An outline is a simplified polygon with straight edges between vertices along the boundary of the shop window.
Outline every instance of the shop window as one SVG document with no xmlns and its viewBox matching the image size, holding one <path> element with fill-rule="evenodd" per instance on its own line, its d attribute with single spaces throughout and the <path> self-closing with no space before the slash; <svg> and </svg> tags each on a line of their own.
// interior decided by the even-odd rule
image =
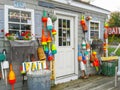
<svg viewBox="0 0 120 90">
<path fill-rule="evenodd" d="M 96 21 L 90 21 L 90 25 L 89 23 L 90 27 L 89 34 L 89 39 L 91 40 L 95 39 L 99 39 L 100 37 L 100 22 Z"/>
<path fill-rule="evenodd" d="M 71 42 L 70 44 L 70 20 L 64 19 L 58 19 L 58 31 L 59 29 L 58 35 L 59 39 L 58 37 L 59 45 L 60 46 L 70 46 Z"/>
<path fill-rule="evenodd" d="M 32 40 L 36 39 L 32 36 L 34 36 L 34 10 L 30 9 L 22 8 L 16 8 L 12 6 L 9 6 L 5 5 L 5 16 L 4 14 L 5 18 L 5 34 L 8 33 L 11 35 L 13 35 L 15 40 L 26 40 L 24 39 L 28 40 Z M 30 34 L 28 35 L 31 37 L 25 37 L 24 36 L 26 32 Z M 24 38 L 18 38 L 18 35 L 23 37 Z"/>
</svg>

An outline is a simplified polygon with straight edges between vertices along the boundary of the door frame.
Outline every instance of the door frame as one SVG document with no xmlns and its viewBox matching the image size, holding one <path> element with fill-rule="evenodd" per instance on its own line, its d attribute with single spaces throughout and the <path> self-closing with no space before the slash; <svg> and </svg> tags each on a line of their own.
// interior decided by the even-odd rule
<svg viewBox="0 0 120 90">
<path fill-rule="evenodd" d="M 73 41 L 74 39 L 74 54 L 75 66 L 74 64 L 75 72 L 75 73 L 78 77 L 78 62 L 77 58 L 78 46 L 78 15 L 76 14 L 72 14 L 68 12 L 60 11 L 56 11 L 55 9 L 54 14 L 58 15 L 56 14 L 63 15 L 70 16 L 74 18 L 74 24 L 75 22 L 74 27 L 73 31 L 74 29 L 74 34 L 73 39 L 74 37 Z M 75 25 L 76 25 L 76 26 L 75 27 Z"/>
</svg>

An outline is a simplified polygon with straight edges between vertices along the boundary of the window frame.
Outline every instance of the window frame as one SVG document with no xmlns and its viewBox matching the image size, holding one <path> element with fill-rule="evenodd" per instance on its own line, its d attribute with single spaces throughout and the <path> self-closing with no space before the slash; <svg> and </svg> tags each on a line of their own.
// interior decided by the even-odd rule
<svg viewBox="0 0 120 90">
<path fill-rule="evenodd" d="M 98 39 L 100 39 L 100 21 L 98 21 L 90 20 L 89 23 L 89 40 L 92 41 L 93 39 L 91 37 L 91 23 L 98 23 L 99 24 L 98 27 L 98 36 L 99 34 Z"/>
<path fill-rule="evenodd" d="M 4 8 L 4 37 L 5 35 L 5 34 L 9 32 L 8 27 L 9 29 L 8 24 L 9 24 L 8 17 L 8 13 L 9 9 L 10 9 L 21 11 L 25 12 L 24 11 L 26 12 L 30 12 L 31 14 L 31 25 L 30 23 L 31 27 L 31 33 L 33 36 L 31 40 L 35 40 L 35 36 L 34 38 L 35 32 L 35 27 L 34 22 L 35 24 L 34 19 L 34 10 L 33 9 L 23 8 L 17 8 L 13 6 L 5 5 Z M 7 40 L 6 36 L 5 39 L 6 40 Z M 21 23 L 21 22 L 20 21 L 20 23 Z M 26 24 L 27 26 L 27 23 Z"/>
</svg>

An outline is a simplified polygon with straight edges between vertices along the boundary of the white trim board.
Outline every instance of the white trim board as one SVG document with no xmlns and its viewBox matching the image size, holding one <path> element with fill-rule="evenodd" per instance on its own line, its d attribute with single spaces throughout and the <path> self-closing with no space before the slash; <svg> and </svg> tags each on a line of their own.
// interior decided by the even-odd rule
<svg viewBox="0 0 120 90">
<path fill-rule="evenodd" d="M 77 7 L 85 9 L 90 10 L 97 12 L 103 13 L 106 14 L 110 14 L 110 11 L 104 9 L 93 5 L 91 4 L 85 4 L 81 2 L 76 2 L 73 0 L 71 0 L 69 3 L 69 0 L 51 0 L 53 1 L 65 4 Z"/>
</svg>

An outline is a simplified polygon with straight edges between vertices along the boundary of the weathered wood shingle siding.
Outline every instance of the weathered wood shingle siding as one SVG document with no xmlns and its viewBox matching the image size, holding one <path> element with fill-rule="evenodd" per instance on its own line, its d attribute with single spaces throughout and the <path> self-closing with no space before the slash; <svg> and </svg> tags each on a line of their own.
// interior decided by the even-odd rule
<svg viewBox="0 0 120 90">
<path fill-rule="evenodd" d="M 100 26 L 101 32 L 100 30 L 101 34 L 101 40 L 103 37 L 103 26 L 104 28 L 103 24 L 107 16 L 106 14 L 95 12 L 92 10 L 87 10 L 83 8 L 73 7 L 72 7 L 69 5 L 59 3 L 55 2 L 51 2 L 50 0 L 50 2 L 54 4 L 56 8 L 52 9 L 48 8 L 50 9 L 44 7 L 38 6 L 38 1 L 45 1 L 49 2 L 49 0 L 18 0 L 16 1 L 21 1 L 26 3 L 26 8 L 34 9 L 35 13 L 35 34 L 38 34 L 36 35 L 41 36 L 42 24 L 41 20 L 42 14 L 42 10 L 44 9 L 49 11 L 50 13 L 53 10 L 57 10 L 66 12 L 73 13 L 77 14 L 79 16 L 78 19 L 78 44 L 81 44 L 83 35 L 82 29 L 79 22 L 80 22 L 80 19 L 82 14 L 86 16 L 92 16 L 93 18 L 93 20 L 100 21 Z M 23 85 L 22 82 L 22 76 L 20 74 L 19 67 L 21 64 L 26 58 L 27 54 L 31 53 L 35 53 L 37 56 L 36 52 L 37 46 L 38 46 L 36 41 L 33 47 L 17 47 L 19 48 L 15 47 L 11 48 L 10 45 L 10 43 L 6 41 L 4 41 L 4 38 L 0 38 L 0 52 L 4 49 L 2 48 L 6 48 L 7 52 L 7 60 L 12 61 L 13 65 L 13 69 L 14 69 L 17 76 L 15 77 L 17 77 L 17 81 L 15 85 L 15 90 L 22 90 Z M 4 5 L 12 5 L 13 7 L 14 3 L 13 4 L 14 0 L 0 0 L 0 30 L 3 29 L 4 29 Z M 6 86 L 4 80 L 0 80 L 0 90 L 11 90 L 11 89 L 10 85 Z M 90 67 L 88 71 L 88 73 L 91 73 L 95 71 L 94 68 L 93 68 L 89 66 Z M 87 23 L 89 27 L 89 23 L 87 21 Z M 80 76 L 80 71 L 79 74 Z M 25 85 L 24 87 L 26 87 Z"/>
<path fill-rule="evenodd" d="M 4 41 L 4 38 L 0 38 L 0 53 L 3 49 L 4 47 L 7 51 L 7 60 L 10 62 L 12 62 L 14 71 L 15 71 L 17 80 L 16 81 L 15 86 L 15 90 L 23 90 L 22 87 L 23 89 L 24 87 L 25 89 L 24 90 L 26 90 L 27 89 L 26 86 L 23 87 L 22 81 L 22 77 L 20 73 L 19 67 L 24 60 L 26 60 L 26 58 L 27 54 L 34 53 L 35 53 L 36 56 L 37 54 L 36 50 L 38 45 L 37 46 L 37 42 L 35 42 L 35 45 L 31 47 L 11 47 L 9 42 L 8 41 Z M 41 24 L 41 16 L 42 16 L 41 12 L 40 8 L 41 9 L 40 7 L 34 8 L 37 6 L 37 2 L 36 1 L 36 5 L 33 0 L 29 1 L 31 0 L 24 0 L 26 1 L 30 3 L 26 3 L 26 8 L 27 8 L 35 9 L 35 33 L 40 36 L 41 36 L 42 25 Z M 0 8 L 1 6 L 0 11 L 0 30 L 3 29 L 4 29 L 4 5 L 12 5 L 13 7 L 13 0 L 10 0 L 8 3 L 8 0 L 2 0 L 0 3 Z M 11 86 L 8 84 L 6 87 L 5 82 L 5 81 L 1 79 L 0 82 L 0 90 L 11 90 Z M 25 1 L 23 0 L 23 2 Z"/>
</svg>

